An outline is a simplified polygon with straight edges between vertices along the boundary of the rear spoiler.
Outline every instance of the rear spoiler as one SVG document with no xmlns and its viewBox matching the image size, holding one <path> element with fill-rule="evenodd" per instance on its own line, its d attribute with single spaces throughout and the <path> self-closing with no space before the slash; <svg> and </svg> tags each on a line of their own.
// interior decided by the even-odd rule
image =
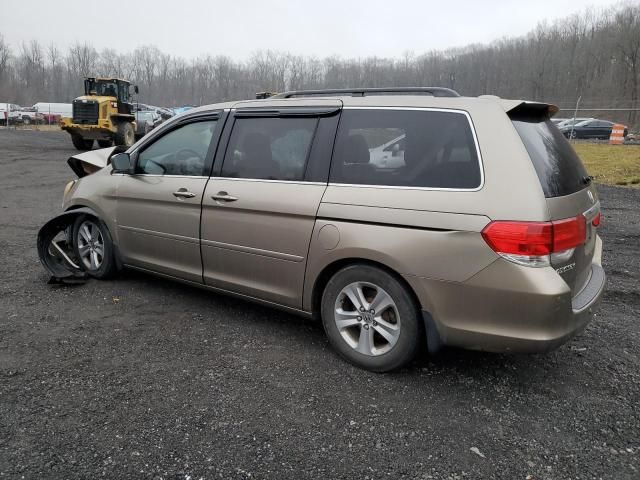
<svg viewBox="0 0 640 480">
<path fill-rule="evenodd" d="M 541 102 L 518 100 L 513 100 L 503 99 L 499 97 L 490 95 L 484 95 L 479 97 L 493 100 L 500 104 L 504 110 L 511 118 L 516 117 L 542 117 L 551 118 L 559 111 L 559 107 L 553 104 Z"/>
<path fill-rule="evenodd" d="M 525 101 L 503 101 L 503 107 L 510 118 L 524 118 L 549 119 L 555 115 L 559 111 L 559 107 L 553 104 L 541 102 Z"/>
</svg>

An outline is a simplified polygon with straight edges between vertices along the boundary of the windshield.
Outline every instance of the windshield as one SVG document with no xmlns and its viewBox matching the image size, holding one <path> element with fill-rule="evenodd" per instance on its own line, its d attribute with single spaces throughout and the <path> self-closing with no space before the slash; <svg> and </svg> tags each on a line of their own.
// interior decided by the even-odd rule
<svg viewBox="0 0 640 480">
<path fill-rule="evenodd" d="M 560 123 L 559 126 L 569 126 L 584 122 L 589 120 L 591 119 L 581 118 L 575 118 L 577 119 L 572 119 L 566 120 Z"/>
<path fill-rule="evenodd" d="M 91 95 L 118 97 L 117 92 L 117 83 L 114 81 L 87 80 L 86 85 L 86 90 L 85 94 Z"/>
</svg>

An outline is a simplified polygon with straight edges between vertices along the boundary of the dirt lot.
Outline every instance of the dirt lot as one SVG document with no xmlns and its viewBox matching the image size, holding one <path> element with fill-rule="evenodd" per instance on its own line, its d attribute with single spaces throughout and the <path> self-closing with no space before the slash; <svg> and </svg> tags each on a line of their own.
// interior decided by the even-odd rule
<svg viewBox="0 0 640 480">
<path fill-rule="evenodd" d="M 0 478 L 274 478 L 549 479 L 640 479 L 640 189 L 602 187 L 603 228 L 608 287 L 597 318 L 582 335 L 550 355 L 508 356 L 449 350 L 434 358 L 424 358 L 399 373 L 382 375 L 367 373 L 345 364 L 332 353 L 319 325 L 297 317 L 140 274 L 126 273 L 116 280 L 73 287 L 51 287 L 35 253 L 35 237 L 40 224 L 59 211 L 62 187 L 73 175 L 64 162 L 73 151 L 68 136 L 56 132 L 0 131 L 0 248 Z"/>
</svg>

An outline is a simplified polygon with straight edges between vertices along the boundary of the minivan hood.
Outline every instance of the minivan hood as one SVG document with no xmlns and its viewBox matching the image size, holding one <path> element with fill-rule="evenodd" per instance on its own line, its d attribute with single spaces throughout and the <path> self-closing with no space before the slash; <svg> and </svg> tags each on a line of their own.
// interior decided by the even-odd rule
<svg viewBox="0 0 640 480">
<path fill-rule="evenodd" d="M 110 156 L 116 147 L 102 148 L 104 149 L 93 150 L 71 156 L 67 161 L 67 162 L 70 167 L 79 178 L 92 174 L 108 165 Z"/>
</svg>

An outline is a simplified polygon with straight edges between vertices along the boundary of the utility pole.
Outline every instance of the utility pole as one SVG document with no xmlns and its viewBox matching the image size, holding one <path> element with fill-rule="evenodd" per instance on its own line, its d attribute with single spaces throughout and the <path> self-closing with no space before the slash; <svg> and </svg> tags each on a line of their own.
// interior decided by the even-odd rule
<svg viewBox="0 0 640 480">
<path fill-rule="evenodd" d="M 581 96 L 579 96 L 577 100 L 573 118 L 571 128 L 570 134 L 569 138 L 574 142 L 576 141 L 573 139 L 574 135 L 574 131 L 575 119 L 576 119 L 579 106 L 581 100 Z"/>
</svg>

